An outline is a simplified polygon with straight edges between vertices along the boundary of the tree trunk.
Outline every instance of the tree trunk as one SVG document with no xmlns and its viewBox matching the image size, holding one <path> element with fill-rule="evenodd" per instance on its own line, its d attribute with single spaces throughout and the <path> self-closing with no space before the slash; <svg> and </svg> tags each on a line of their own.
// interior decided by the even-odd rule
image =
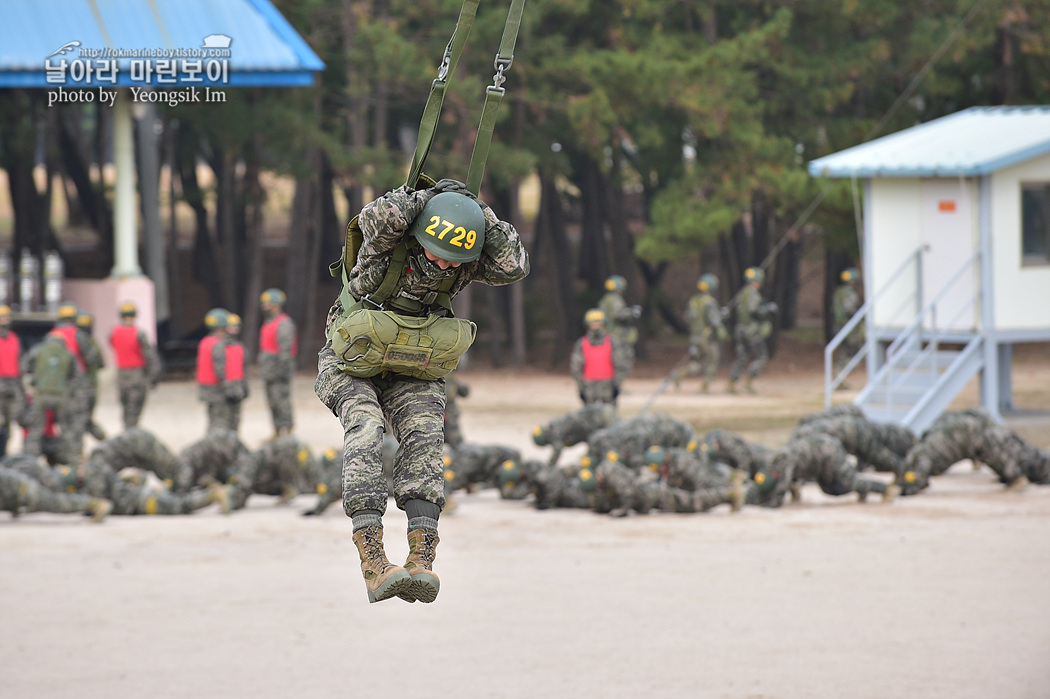
<svg viewBox="0 0 1050 699">
<path fill-rule="evenodd" d="M 541 199 L 537 230 L 537 238 L 540 231 L 550 239 L 550 249 L 545 260 L 534 260 L 534 264 L 542 269 L 542 278 L 550 281 L 550 305 L 554 310 L 558 329 L 551 366 L 560 364 L 567 357 L 576 339 L 581 333 L 581 317 L 575 297 L 572 255 L 572 250 L 565 228 L 565 217 L 559 193 L 552 175 L 547 172 L 541 172 Z M 536 280 L 531 286 L 538 282 L 538 277 L 529 277 Z"/>
</svg>

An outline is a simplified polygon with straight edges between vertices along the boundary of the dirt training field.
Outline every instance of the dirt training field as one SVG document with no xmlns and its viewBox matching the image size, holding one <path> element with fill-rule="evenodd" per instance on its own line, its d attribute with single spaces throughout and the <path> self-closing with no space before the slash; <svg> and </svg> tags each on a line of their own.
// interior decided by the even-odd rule
<svg viewBox="0 0 1050 699">
<path fill-rule="evenodd" d="M 367 603 L 348 520 L 337 505 L 317 519 L 300 516 L 316 499 L 308 494 L 280 506 L 273 497 L 252 496 L 247 509 L 224 517 L 214 506 L 185 517 L 111 517 L 98 526 L 77 515 L 28 514 L 13 520 L 0 513 L 0 654 L 4 668 L 0 697 L 10 698 L 423 696 L 430 697 L 667 697 L 855 699 L 1046 699 L 1050 692 L 1050 485 L 1006 493 L 990 472 L 960 462 L 922 494 L 887 504 L 824 496 L 813 484 L 803 488 L 803 500 L 776 510 L 749 507 L 734 515 L 724 506 L 704 515 L 655 514 L 617 519 L 576 510 L 536 510 L 527 503 L 501 501 L 493 490 L 457 496 L 458 509 L 443 517 L 436 566 L 443 588 L 435 604 Z M 756 383 L 759 396 L 725 396 L 724 369 L 710 396 L 698 396 L 695 378 L 660 396 L 651 407 L 693 423 L 699 433 L 722 426 L 776 447 L 801 415 L 823 408 L 819 371 L 810 357 L 783 354 Z M 460 373 L 472 393 L 460 403 L 468 442 L 517 446 L 529 457 L 547 457 L 529 438 L 531 427 L 579 406 L 572 382 L 564 375 L 467 370 Z M 143 425 L 176 451 L 202 436 L 206 417 L 191 383 L 163 383 L 146 405 Z M 338 422 L 313 398 L 309 376 L 295 384 L 297 433 L 317 451 L 342 443 Z M 1050 410 L 1050 363 L 1045 348 L 1019 355 L 1013 378 L 1018 406 Z M 621 414 L 630 418 L 652 397 L 666 366 L 640 366 L 621 396 Z M 260 384 L 253 383 L 240 434 L 251 449 L 272 432 Z M 121 425 L 112 378 L 104 378 L 96 418 L 111 433 Z M 384 522 L 391 559 L 405 556 L 404 515 L 391 505 Z M 1040 446 L 1050 446 L 1050 421 L 1044 413 L 1010 423 Z M 957 401 L 959 408 L 976 403 L 975 385 Z M 582 453 L 576 448 L 563 452 L 564 462 Z"/>
</svg>

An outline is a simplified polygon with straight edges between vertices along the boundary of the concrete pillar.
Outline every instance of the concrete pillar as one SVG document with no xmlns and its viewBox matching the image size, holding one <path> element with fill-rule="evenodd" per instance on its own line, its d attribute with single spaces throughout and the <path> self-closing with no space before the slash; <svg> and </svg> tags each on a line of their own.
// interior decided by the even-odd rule
<svg viewBox="0 0 1050 699">
<path fill-rule="evenodd" d="M 135 196 L 135 164 L 131 96 L 123 89 L 113 104 L 114 142 L 114 163 L 116 174 L 114 205 L 114 235 L 115 265 L 111 272 L 111 276 L 119 278 L 137 277 L 143 274 L 137 258 L 137 234 Z"/>
</svg>

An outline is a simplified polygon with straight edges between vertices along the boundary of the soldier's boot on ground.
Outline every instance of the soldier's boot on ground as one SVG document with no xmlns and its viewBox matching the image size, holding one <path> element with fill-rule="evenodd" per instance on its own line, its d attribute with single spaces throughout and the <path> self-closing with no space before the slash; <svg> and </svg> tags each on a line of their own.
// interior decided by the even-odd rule
<svg viewBox="0 0 1050 699">
<path fill-rule="evenodd" d="M 726 393 L 729 394 L 737 394 L 736 384 L 738 379 L 730 379 L 727 386 Z"/>
<path fill-rule="evenodd" d="M 437 531 L 426 529 L 414 529 L 408 532 L 409 553 L 404 568 L 410 576 L 410 584 L 399 593 L 400 597 L 406 601 L 413 602 L 417 600 L 426 603 L 431 603 L 436 599 L 440 588 L 440 581 L 437 575 L 432 570 L 439 538 Z"/>
<path fill-rule="evenodd" d="M 213 480 L 207 487 L 209 494 L 209 499 L 214 503 L 218 504 L 222 514 L 229 514 L 230 510 L 230 501 L 227 487 L 222 485 Z"/>
<path fill-rule="evenodd" d="M 748 393 L 753 395 L 756 394 L 753 384 L 754 376 L 748 375 L 745 379 L 744 389 Z"/>
<path fill-rule="evenodd" d="M 365 580 L 369 602 L 373 603 L 397 596 L 410 586 L 412 581 L 410 575 L 403 567 L 395 565 L 388 560 L 383 547 L 383 528 L 378 525 L 372 525 L 353 533 L 353 541 L 360 555 L 362 572 Z"/>
<path fill-rule="evenodd" d="M 701 389 L 700 388 L 701 393 L 706 394 L 709 392 L 710 384 L 709 380 L 705 378 L 702 382 Z"/>
<path fill-rule="evenodd" d="M 109 500 L 98 498 L 92 498 L 89 502 L 87 508 L 87 514 L 90 514 L 93 522 L 101 522 L 111 513 L 113 506 Z"/>
<path fill-rule="evenodd" d="M 290 485 L 286 484 L 282 488 L 282 493 L 279 497 L 277 504 L 286 504 L 295 498 L 299 494 L 296 488 Z"/>
<path fill-rule="evenodd" d="M 884 504 L 888 504 L 894 501 L 899 496 L 901 491 L 899 486 L 891 483 L 887 485 L 885 490 L 882 495 L 882 501 Z"/>
<path fill-rule="evenodd" d="M 746 494 L 744 487 L 745 473 L 742 469 L 734 469 L 731 481 L 729 493 L 729 503 L 731 507 L 731 512 L 738 512 L 744 505 Z"/>
<path fill-rule="evenodd" d="M 671 377 L 674 387 L 676 391 L 680 389 L 680 371 L 676 369 L 672 371 Z"/>
<path fill-rule="evenodd" d="M 790 486 L 790 493 L 792 502 L 797 502 L 801 501 L 801 488 L 799 482 L 793 482 Z"/>
<path fill-rule="evenodd" d="M 1007 485 L 1006 490 L 1012 492 L 1023 492 L 1030 484 L 1030 480 L 1024 475 L 1022 475 Z"/>
</svg>

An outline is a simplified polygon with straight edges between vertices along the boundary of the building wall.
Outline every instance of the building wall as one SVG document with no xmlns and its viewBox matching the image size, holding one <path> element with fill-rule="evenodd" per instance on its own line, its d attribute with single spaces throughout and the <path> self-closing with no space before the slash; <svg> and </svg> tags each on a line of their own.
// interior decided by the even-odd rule
<svg viewBox="0 0 1050 699">
<path fill-rule="evenodd" d="M 994 173 L 992 177 L 992 195 L 993 207 L 992 222 L 995 326 L 998 332 L 1021 331 L 1044 331 L 1050 336 L 1050 265 L 1021 266 L 1021 204 L 1020 185 L 1024 182 L 1050 182 L 1050 154 Z"/>
<path fill-rule="evenodd" d="M 870 183 L 870 201 L 865 202 L 866 229 L 872 238 L 864 244 L 870 259 L 865 262 L 866 289 L 867 299 L 875 301 L 874 324 L 880 327 L 902 327 L 912 320 L 919 309 L 913 301 L 919 278 L 919 269 L 914 254 L 922 243 L 922 193 L 921 180 L 906 178 L 873 178 Z M 887 283 L 903 264 L 904 268 L 887 289 Z"/>
</svg>

